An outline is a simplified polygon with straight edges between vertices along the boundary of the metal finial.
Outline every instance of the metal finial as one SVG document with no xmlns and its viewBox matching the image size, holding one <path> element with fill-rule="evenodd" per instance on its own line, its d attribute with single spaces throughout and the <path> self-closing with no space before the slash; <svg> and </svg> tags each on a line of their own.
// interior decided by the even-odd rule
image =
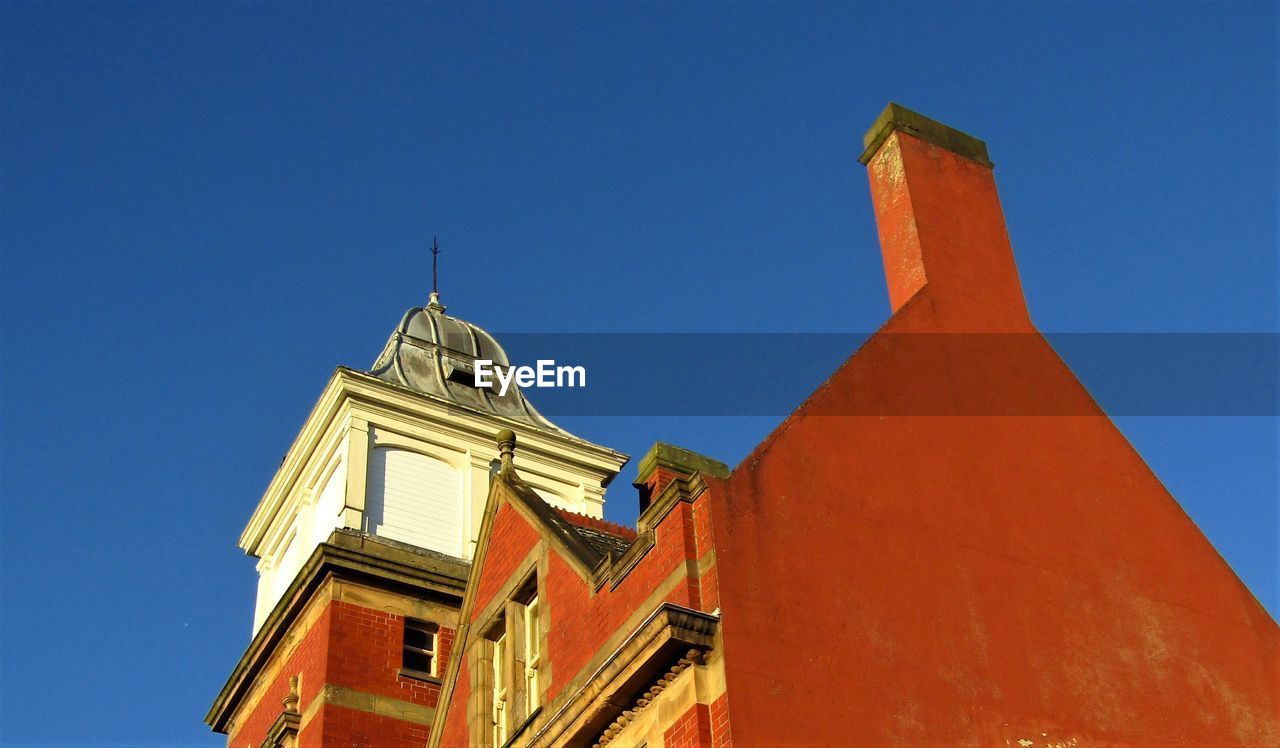
<svg viewBox="0 0 1280 748">
<path fill-rule="evenodd" d="M 443 312 L 446 308 L 439 302 L 438 277 L 438 257 L 441 251 L 438 245 L 437 237 L 433 237 L 433 243 L 430 249 L 432 256 L 432 268 L 433 286 L 429 297 L 428 308 Z"/>
<path fill-rule="evenodd" d="M 496 437 L 501 463 L 501 469 L 505 471 L 507 468 L 511 467 L 514 457 L 516 441 L 516 435 L 511 429 L 503 429 L 498 432 Z"/>
<path fill-rule="evenodd" d="M 433 294 L 438 294 L 438 257 L 441 251 L 438 245 L 437 238 L 433 236 L 433 243 L 430 249 L 432 256 L 433 285 L 432 290 Z"/>
</svg>

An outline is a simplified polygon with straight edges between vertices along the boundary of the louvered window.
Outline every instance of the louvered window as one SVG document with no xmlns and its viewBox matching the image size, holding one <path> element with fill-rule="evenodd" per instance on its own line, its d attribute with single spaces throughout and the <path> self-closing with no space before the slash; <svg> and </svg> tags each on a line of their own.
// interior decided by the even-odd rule
<svg viewBox="0 0 1280 748">
<path fill-rule="evenodd" d="M 365 512 L 365 529 L 375 535 L 456 556 L 462 556 L 462 474 L 446 462 L 414 452 L 391 448 L 378 448 L 371 451 L 368 469 L 368 487 Z"/>
</svg>

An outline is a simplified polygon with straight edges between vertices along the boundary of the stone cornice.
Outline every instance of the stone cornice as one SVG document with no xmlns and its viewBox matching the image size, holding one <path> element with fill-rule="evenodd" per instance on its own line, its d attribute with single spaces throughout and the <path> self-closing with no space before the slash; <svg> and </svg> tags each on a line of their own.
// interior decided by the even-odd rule
<svg viewBox="0 0 1280 748">
<path fill-rule="evenodd" d="M 644 694 L 660 676 L 693 650 L 702 651 L 711 649 L 719 620 L 717 616 L 669 603 L 663 603 L 622 643 L 576 691 L 564 698 L 528 742 L 528 748 L 588 744 L 602 733 Z"/>
<path fill-rule="evenodd" d="M 583 464 L 600 469 L 601 464 L 625 463 L 628 456 L 611 449 L 563 432 L 540 429 L 520 421 L 496 415 L 478 413 L 456 404 L 391 383 L 384 381 L 366 373 L 339 366 L 337 373 L 345 376 L 350 391 L 368 401 L 391 407 L 406 415 L 436 418 L 446 414 L 450 423 L 488 443 L 492 442 L 495 426 L 510 428 L 520 436 L 522 454 L 527 454 L 529 450 L 542 451 L 552 445 L 561 450 L 579 453 L 594 458 L 594 463 L 584 460 Z"/>
<path fill-rule="evenodd" d="M 427 597 L 446 599 L 456 603 L 462 598 L 469 569 L 467 562 L 348 530 L 336 530 L 327 541 L 318 546 L 256 634 L 217 697 L 204 720 L 217 732 L 226 732 L 231 718 L 293 623 L 297 620 L 326 579 L 332 576 Z"/>
<path fill-rule="evenodd" d="M 690 649 L 668 668 L 666 672 L 654 680 L 634 701 L 631 708 L 625 709 L 611 722 L 592 744 L 594 748 L 603 748 L 613 742 L 635 720 L 644 713 L 679 676 L 682 672 L 703 662 L 703 652 L 699 649 Z"/>
<path fill-rule="evenodd" d="M 335 371 L 289 449 L 279 469 L 274 475 L 239 539 L 239 545 L 248 555 L 258 556 L 274 520 L 279 515 L 310 462 L 312 456 L 339 422 L 355 409 L 429 423 L 480 444 L 491 444 L 495 428 L 508 427 L 519 433 L 525 458 L 548 464 L 567 464 L 583 472 L 600 476 L 602 488 L 608 485 L 628 459 L 626 455 L 568 434 L 537 429 L 521 422 L 489 414 L 478 414 L 457 405 L 381 380 L 366 373 L 339 366 Z"/>
</svg>

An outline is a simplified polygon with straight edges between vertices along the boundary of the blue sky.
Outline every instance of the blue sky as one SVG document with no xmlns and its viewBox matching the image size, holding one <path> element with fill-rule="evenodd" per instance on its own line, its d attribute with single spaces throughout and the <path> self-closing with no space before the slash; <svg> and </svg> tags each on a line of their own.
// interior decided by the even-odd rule
<svg viewBox="0 0 1280 748">
<path fill-rule="evenodd" d="M 442 287 L 451 310 L 496 332 L 831 332 L 875 330 L 889 312 L 858 138 L 891 98 L 988 141 L 1028 302 L 1041 329 L 1064 332 L 1276 332 L 1277 16 L 1274 4 L 769 4 L 765 5 L 0 3 L 0 177 L 3 592 L 0 603 L 0 742 L 4 745 L 222 745 L 200 720 L 249 638 L 254 570 L 233 543 L 334 365 L 368 366 L 405 308 L 425 301 L 431 236 L 443 243 Z M 1120 417 L 1121 428 L 1273 616 L 1277 610 L 1277 440 L 1274 413 L 1250 417 Z M 736 462 L 778 421 L 771 417 L 677 418 L 565 417 L 563 426 L 637 457 L 657 438 Z M 634 517 L 630 465 L 610 495 L 610 517 Z"/>
</svg>

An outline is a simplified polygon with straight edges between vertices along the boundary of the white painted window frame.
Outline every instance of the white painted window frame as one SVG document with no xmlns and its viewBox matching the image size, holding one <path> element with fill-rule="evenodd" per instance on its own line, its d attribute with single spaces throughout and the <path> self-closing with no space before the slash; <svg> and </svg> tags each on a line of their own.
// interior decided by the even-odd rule
<svg viewBox="0 0 1280 748">
<path fill-rule="evenodd" d="M 493 733 L 493 744 L 495 748 L 499 748 L 505 744 L 509 736 L 510 727 L 509 720 L 509 710 L 507 709 L 508 679 L 505 675 L 505 667 L 507 644 L 507 635 L 505 629 L 493 642 L 493 656 L 492 660 L 493 674 L 492 711 L 491 718 Z"/>
</svg>

